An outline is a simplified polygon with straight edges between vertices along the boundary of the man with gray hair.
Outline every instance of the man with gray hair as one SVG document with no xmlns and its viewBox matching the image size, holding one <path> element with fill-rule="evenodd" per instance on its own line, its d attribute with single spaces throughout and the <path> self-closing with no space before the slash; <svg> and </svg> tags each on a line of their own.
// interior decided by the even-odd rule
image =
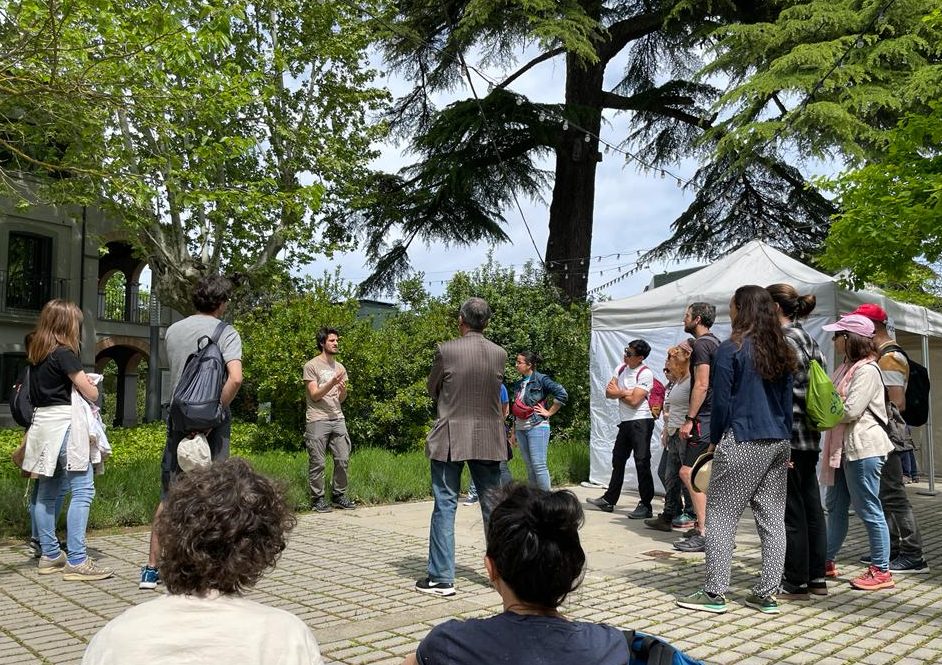
<svg viewBox="0 0 942 665">
<path fill-rule="evenodd" d="M 438 418 L 427 438 L 426 453 L 430 460 L 434 506 L 430 524 L 428 576 L 415 582 L 416 591 L 441 596 L 454 596 L 455 571 L 454 522 L 463 467 L 466 462 L 479 495 L 483 520 L 486 526 L 494 502 L 493 491 L 501 485 L 499 463 L 509 458 L 499 394 L 507 358 L 506 350 L 483 337 L 483 331 L 492 313 L 485 300 L 474 296 L 463 303 L 458 316 L 459 338 L 439 344 L 427 384 L 428 392 L 437 403 Z"/>
</svg>

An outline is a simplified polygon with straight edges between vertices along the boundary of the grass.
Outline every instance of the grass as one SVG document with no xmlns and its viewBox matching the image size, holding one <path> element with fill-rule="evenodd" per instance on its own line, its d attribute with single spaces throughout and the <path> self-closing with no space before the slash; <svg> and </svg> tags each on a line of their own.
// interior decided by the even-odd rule
<svg viewBox="0 0 942 665">
<path fill-rule="evenodd" d="M 139 453 L 107 467 L 106 473 L 95 478 L 96 495 L 89 518 L 89 529 L 105 529 L 149 524 L 160 496 L 160 450 L 155 451 L 153 446 L 139 446 Z M 362 504 L 378 504 L 426 499 L 430 497 L 429 463 L 423 451 L 397 453 L 377 448 L 361 447 L 352 452 L 349 470 L 349 495 Z M 234 437 L 233 444 L 239 455 L 245 458 L 259 471 L 281 482 L 290 503 L 298 512 L 310 509 L 307 486 L 307 452 L 275 450 L 253 452 L 239 447 Z M 4 451 L 0 467 L 0 539 L 23 538 L 30 532 L 25 495 L 27 483 L 9 461 L 9 454 Z M 587 478 L 589 470 L 588 451 L 585 444 L 563 440 L 550 443 L 548 462 L 553 485 L 574 484 Z M 525 480 L 526 476 L 523 463 L 518 453 L 509 464 L 516 480 Z M 325 475 L 329 487 L 333 463 L 328 459 Z M 466 489 L 469 476 L 466 471 L 461 488 Z M 4 438 L 0 433 L 0 445 Z"/>
</svg>

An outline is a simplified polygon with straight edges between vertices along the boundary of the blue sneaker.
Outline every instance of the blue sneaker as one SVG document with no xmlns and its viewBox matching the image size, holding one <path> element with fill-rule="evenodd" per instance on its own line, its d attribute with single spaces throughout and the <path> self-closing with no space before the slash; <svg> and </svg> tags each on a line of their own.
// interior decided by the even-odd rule
<svg viewBox="0 0 942 665">
<path fill-rule="evenodd" d="M 161 582 L 158 568 L 145 565 L 141 569 L 141 577 L 139 585 L 139 589 L 146 590 L 151 590 L 156 589 L 157 585 Z"/>
</svg>

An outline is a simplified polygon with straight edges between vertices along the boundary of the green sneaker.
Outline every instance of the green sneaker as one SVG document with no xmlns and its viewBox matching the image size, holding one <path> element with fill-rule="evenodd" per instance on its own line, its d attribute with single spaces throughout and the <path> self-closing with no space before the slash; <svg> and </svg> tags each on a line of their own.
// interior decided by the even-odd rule
<svg viewBox="0 0 942 665">
<path fill-rule="evenodd" d="M 762 598 L 753 593 L 748 595 L 744 601 L 746 605 L 766 614 L 776 614 L 780 613 L 779 606 L 774 596 L 769 596 Z"/>
<path fill-rule="evenodd" d="M 676 604 L 680 607 L 687 609 L 706 611 L 714 613 L 725 613 L 727 609 L 726 601 L 723 595 L 714 596 L 702 590 L 693 593 L 693 594 L 675 599 Z"/>
</svg>

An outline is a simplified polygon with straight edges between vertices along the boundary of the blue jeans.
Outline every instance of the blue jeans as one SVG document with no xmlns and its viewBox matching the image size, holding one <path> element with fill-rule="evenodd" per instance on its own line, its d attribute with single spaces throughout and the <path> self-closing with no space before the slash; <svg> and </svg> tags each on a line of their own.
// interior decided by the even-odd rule
<svg viewBox="0 0 942 665">
<path fill-rule="evenodd" d="M 28 507 L 28 512 L 31 524 L 31 539 L 39 542 L 39 532 L 35 517 L 38 489 L 38 482 L 34 482 L 29 492 Z M 57 499 L 55 506 L 55 515 L 57 516 L 61 513 L 61 508 L 68 490 L 67 486 L 63 485 Z"/>
<path fill-rule="evenodd" d="M 545 426 L 538 426 L 531 429 L 516 429 L 515 433 L 518 446 L 527 470 L 529 485 L 545 490 L 550 490 L 551 486 L 549 470 L 547 464 L 548 443 L 550 434 L 550 428 Z"/>
<path fill-rule="evenodd" d="M 834 485 L 828 488 L 826 499 L 827 511 L 827 559 L 833 561 L 842 546 L 848 530 L 848 510 L 851 503 L 857 515 L 864 523 L 868 535 L 872 565 L 884 571 L 888 569 L 890 541 L 888 527 L 879 497 L 880 479 L 885 459 L 881 457 L 871 457 L 854 461 L 844 460 L 840 468 L 835 469 Z"/>
<path fill-rule="evenodd" d="M 431 581 L 441 583 L 453 583 L 455 578 L 454 521 L 464 461 L 452 462 L 430 460 L 432 492 L 435 501 L 430 523 L 428 576 Z M 473 480 L 479 493 L 481 509 L 486 532 L 487 525 L 493 505 L 495 491 L 500 485 L 499 461 L 468 460 L 467 463 Z"/>
<path fill-rule="evenodd" d="M 94 470 L 90 463 L 85 471 L 67 471 L 67 443 L 69 436 L 67 432 L 61 446 L 55 471 L 52 477 L 40 477 L 37 483 L 37 499 L 33 514 L 37 529 L 43 555 L 53 559 L 58 557 L 60 551 L 55 529 L 57 516 L 57 509 L 61 507 L 61 497 L 66 491 L 71 492 L 71 499 L 68 510 L 66 523 L 67 531 L 67 551 L 69 564 L 76 565 L 82 563 L 87 557 L 85 536 L 91 503 L 95 494 L 93 478 Z"/>
<path fill-rule="evenodd" d="M 500 486 L 503 487 L 513 483 L 513 477 L 509 467 L 508 461 L 499 461 L 500 477 Z M 478 498 L 478 493 L 473 478 L 469 482 L 468 497 Z"/>
</svg>

